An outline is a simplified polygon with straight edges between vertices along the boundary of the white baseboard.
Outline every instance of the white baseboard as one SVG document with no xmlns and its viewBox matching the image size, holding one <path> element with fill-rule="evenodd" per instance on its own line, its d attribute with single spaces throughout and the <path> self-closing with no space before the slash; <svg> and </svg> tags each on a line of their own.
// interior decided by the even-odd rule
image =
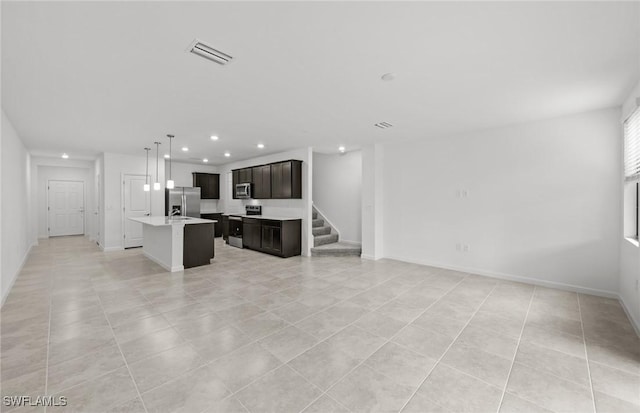
<svg viewBox="0 0 640 413">
<path fill-rule="evenodd" d="M 183 265 L 171 267 L 154 256 L 146 251 L 143 251 L 143 255 L 145 256 L 159 265 L 166 270 L 170 272 L 177 272 L 185 270 Z"/>
<path fill-rule="evenodd" d="M 632 325 L 635 330 L 636 334 L 640 337 L 640 322 L 629 309 L 621 295 L 620 297 L 619 295 L 618 299 L 622 307 L 630 321 Z"/>
<path fill-rule="evenodd" d="M 361 245 L 361 242 L 357 241 L 347 240 L 339 240 L 339 242 L 352 245 Z"/>
<path fill-rule="evenodd" d="M 569 284 L 544 280 L 528 277 L 496 272 L 473 268 L 454 266 L 438 263 L 428 261 L 418 260 L 397 256 L 385 256 L 385 258 L 417 264 L 430 266 L 489 277 L 494 278 L 531 284 L 546 287 L 581 293 L 610 298 L 619 298 L 618 293 L 613 291 L 595 289 Z"/>
<path fill-rule="evenodd" d="M 361 254 L 361 257 L 362 259 L 373 260 L 373 261 L 381 259 L 383 257 L 376 257 L 372 255 L 365 254 Z"/>
<path fill-rule="evenodd" d="M 37 245 L 37 242 L 33 242 L 29 247 L 24 256 L 20 265 L 13 275 L 10 281 L 7 289 L 2 293 L 2 297 L 0 307 L 3 306 L 16 280 L 19 274 L 23 268 L 33 247 Z"/>
<path fill-rule="evenodd" d="M 101 245 L 100 244 L 100 249 L 104 252 L 110 252 L 119 251 L 123 251 L 124 249 L 124 248 L 120 246 L 108 247 L 104 247 Z"/>
</svg>

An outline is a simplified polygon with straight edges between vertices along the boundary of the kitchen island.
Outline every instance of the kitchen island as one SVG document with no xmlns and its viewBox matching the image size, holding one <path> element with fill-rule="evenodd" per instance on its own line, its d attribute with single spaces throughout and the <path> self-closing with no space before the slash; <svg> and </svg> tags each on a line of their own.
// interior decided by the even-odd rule
<svg viewBox="0 0 640 413">
<path fill-rule="evenodd" d="M 143 254 L 169 271 L 174 272 L 197 266 L 210 264 L 210 260 L 214 257 L 214 224 L 218 221 L 205 219 L 179 216 L 171 218 L 163 216 L 136 217 L 128 219 L 143 224 Z"/>
</svg>

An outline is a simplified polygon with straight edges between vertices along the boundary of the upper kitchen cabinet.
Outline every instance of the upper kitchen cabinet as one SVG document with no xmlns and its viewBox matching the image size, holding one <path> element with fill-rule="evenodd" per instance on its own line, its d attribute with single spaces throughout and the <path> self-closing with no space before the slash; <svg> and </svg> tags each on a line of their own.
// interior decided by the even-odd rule
<svg viewBox="0 0 640 413">
<path fill-rule="evenodd" d="M 244 168 L 239 170 L 239 182 L 237 183 L 251 183 L 252 181 L 252 168 L 250 167 L 248 168 Z"/>
<path fill-rule="evenodd" d="M 262 166 L 257 166 L 252 168 L 253 187 L 253 191 L 252 198 L 257 199 L 269 199 L 272 197 L 271 184 L 271 165 L 264 165 Z"/>
<path fill-rule="evenodd" d="M 302 175 L 301 171 L 302 165 L 302 161 L 296 160 L 291 160 L 283 162 L 275 163 L 271 164 L 271 198 L 276 199 L 298 199 L 302 198 Z"/>
<path fill-rule="evenodd" d="M 193 187 L 201 187 L 201 199 L 220 199 L 219 182 L 219 174 L 201 173 L 195 172 L 191 175 L 193 175 Z"/>
<path fill-rule="evenodd" d="M 236 184 L 247 183 L 253 183 L 252 174 L 252 167 L 247 168 L 239 169 L 232 171 L 232 193 L 233 199 L 237 199 L 235 191 Z"/>
<path fill-rule="evenodd" d="M 240 169 L 232 170 L 233 192 L 234 199 L 236 198 L 235 193 L 235 188 L 236 184 L 245 183 L 252 183 L 252 198 L 257 199 L 302 199 L 302 161 L 298 160 L 290 160 Z"/>
</svg>

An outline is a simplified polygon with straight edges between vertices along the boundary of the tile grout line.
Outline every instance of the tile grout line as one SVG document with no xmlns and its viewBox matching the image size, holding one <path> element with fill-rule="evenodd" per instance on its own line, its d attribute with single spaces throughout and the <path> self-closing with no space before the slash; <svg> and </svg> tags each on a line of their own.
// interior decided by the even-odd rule
<svg viewBox="0 0 640 413">
<path fill-rule="evenodd" d="M 134 378 L 128 363 L 123 353 L 120 345 L 114 331 L 108 318 L 100 297 L 97 293 L 98 301 L 103 312 L 105 318 L 108 324 L 117 347 L 124 362 L 126 368 L 132 381 L 137 394 L 140 400 L 145 411 L 148 413 L 144 400 L 143 400 L 137 384 Z"/>
<path fill-rule="evenodd" d="M 537 287 L 534 285 L 530 300 L 525 317 L 523 321 L 520 333 L 518 339 L 516 347 L 508 374 L 503 389 L 499 404 L 498 405 L 497 412 L 499 412 L 502 406 L 511 375 L 515 362 L 518 352 L 522 337 L 527 321 L 531 307 L 537 291 Z"/>
<path fill-rule="evenodd" d="M 263 337 L 260 337 L 239 347 L 228 353 L 222 355 L 206 362 L 196 367 L 192 368 L 169 380 L 145 391 L 147 393 L 178 380 L 194 371 L 214 363 L 222 358 L 232 354 L 251 345 L 256 344 L 280 361 L 278 358 L 260 344 L 260 341 L 267 337 L 280 332 L 287 328 L 294 326 L 294 325 L 283 319 L 288 325 L 287 326 Z M 232 397 L 238 401 L 249 413 L 250 411 L 240 400 L 235 397 L 237 394 L 254 383 L 270 373 L 284 366 L 291 368 L 294 372 L 302 377 L 306 381 L 313 386 L 317 388 L 322 392 L 322 389 L 310 382 L 303 376 L 285 362 L 281 362 L 278 366 L 270 370 L 259 376 L 241 388 L 234 392 L 221 380 L 221 382 L 230 394 L 221 400 L 225 400 Z M 212 333 L 226 327 L 230 327 L 235 328 L 249 337 L 247 333 L 238 326 L 233 323 L 228 323 L 216 330 L 211 332 Z M 193 348 L 191 341 L 183 338 L 177 330 L 176 332 L 186 341 L 178 345 L 188 344 Z M 316 343 L 315 345 L 308 348 L 296 356 L 296 357 L 314 347 L 320 343 Z M 280 317 L 267 310 L 261 314 L 268 313 L 280 318 Z M 162 353 L 161 352 L 145 358 L 142 360 L 145 360 Z M 250 317 L 238 321 L 243 321 L 254 317 Z M 176 346 L 164 351 L 167 351 L 178 347 Z M 176 329 L 170 323 L 171 328 Z M 315 315 L 315 313 L 307 317 Z"/>
<path fill-rule="evenodd" d="M 49 332 L 48 330 L 49 337 L 47 343 L 48 346 L 47 351 L 47 371 L 48 369 L 48 361 L 49 351 L 50 337 L 51 331 L 52 315 L 52 311 L 51 304 L 50 304 L 49 311 Z M 587 351 L 586 346 L 586 342 L 584 330 L 584 325 L 582 317 L 582 313 L 580 316 L 580 320 L 583 331 L 582 330 L 582 335 L 584 343 L 585 349 L 585 354 L 587 358 L 587 364 L 589 364 L 588 354 Z M 324 310 L 321 310 L 309 316 L 310 317 L 323 311 Z M 375 285 L 369 288 L 370 289 L 387 281 L 383 281 L 382 283 L 378 284 Z M 591 386 L 592 386 L 591 379 L 591 373 L 589 372 Z M 517 348 L 519 347 L 520 343 L 519 341 L 516 350 L 516 355 L 517 353 Z M 351 297 L 350 298 L 341 300 L 342 301 L 348 301 Z M 358 294 L 364 293 L 366 290 L 359 292 Z M 351 325 L 355 323 L 358 319 L 356 320 L 350 324 L 348 325 Z M 522 337 L 523 328 L 522 330 L 521 328 L 521 333 L 520 337 Z M 592 401 L 594 402 L 594 408 L 595 406 L 595 402 L 593 398 L 592 396 Z M 50 302 L 51 303 L 52 298 L 50 293 L 50 295 Z M 252 303 L 254 301 L 249 300 L 246 302 L 250 302 Z M 47 386 L 49 385 L 45 384 L 45 388 L 49 387 Z M 593 388 L 591 389 L 592 393 L 592 395 L 593 397 Z M 103 312 L 104 314 L 104 307 L 102 307 Z M 240 297 L 246 300 L 247 300 L 246 298 L 242 297 Z M 328 394 L 327 397 L 331 398 Z M 277 334 L 277 332 L 272 333 L 275 334 Z M 509 373 L 510 376 L 511 372 L 511 370 Z M 512 364 L 512 369 L 513 367 L 513 362 Z M 283 291 L 285 290 L 281 290 L 279 291 Z M 526 324 L 526 320 L 525 318 L 525 322 Z M 626 370 L 622 370 L 620 371 L 624 371 Z M 503 396 L 504 398 L 504 394 L 503 392 Z M 336 302 L 334 305 L 337 304 Z M 307 350 L 304 351 L 308 351 L 308 348 Z M 319 291 L 322 292 L 322 291 L 323 290 Z M 579 303 L 578 303 L 579 305 L 581 304 Z M 264 307 L 263 310 L 265 310 Z M 543 347 L 545 347 L 544 344 Z M 282 367 L 282 366 L 283 365 L 279 366 Z M 515 356 L 514 359 L 515 361 Z M 445 364 L 447 363 L 442 363 Z M 390 280 L 386 280 L 388 281 Z M 329 286 L 328 288 L 330 288 Z M 260 307 L 259 305 L 258 307 Z M 371 311 L 370 309 L 369 311 Z M 423 312 L 422 314 L 424 314 Z M 366 331 L 368 331 L 367 329 Z M 259 338 L 258 340 L 260 340 Z M 284 364 L 286 364 L 285 362 Z M 473 377 L 472 375 L 471 377 Z M 334 400 L 333 398 L 332 400 Z M 367 309 L 368 311 L 368 308 Z M 126 363 L 126 360 L 125 361 Z M 588 367 L 589 369 L 589 366 Z"/>
<path fill-rule="evenodd" d="M 440 363 L 462 333 L 467 327 L 478 312 L 482 306 L 495 290 L 498 287 L 499 283 L 497 280 L 496 283 L 492 289 L 478 306 L 476 310 L 472 314 L 464 325 L 452 340 L 443 353 L 436 361 L 432 367 L 427 374 L 400 409 L 397 411 L 401 412 L 413 399 L 417 393 L 424 384 L 431 374 Z M 466 276 L 463 280 L 467 278 Z M 421 315 L 425 313 L 423 312 Z"/>
<path fill-rule="evenodd" d="M 589 381 L 589 387 L 591 394 L 592 400 L 592 404 L 594 413 L 598 410 L 596 410 L 595 396 L 593 387 L 592 378 L 587 346 L 586 345 L 586 339 L 584 330 L 584 326 L 581 308 L 580 299 L 580 294 L 576 293 L 578 305 L 578 309 L 580 317 L 580 321 L 582 334 L 583 343 L 585 355 L 587 370 Z"/>
<path fill-rule="evenodd" d="M 441 300 L 463 282 L 468 277 L 468 273 L 435 301 L 428 306 L 419 314 L 389 338 L 372 352 L 371 355 L 374 354 L 391 341 L 399 334 L 425 313 L 433 306 Z M 363 360 L 343 375 L 337 379 L 317 398 L 311 401 L 305 408 L 306 409 L 321 397 L 326 394 L 327 396 L 331 397 L 328 393 L 331 389 L 346 377 L 366 362 L 370 356 Z M 362 317 L 360 317 L 351 323 L 329 337 L 321 342 L 323 342 L 337 334 L 346 328 L 352 325 Z M 375 311 L 396 298 L 396 296 L 377 307 Z M 376 372 L 388 378 L 389 377 L 372 368 Z M 368 330 L 362 329 L 370 334 L 377 335 L 366 331 Z M 435 275 L 431 274 L 427 279 Z"/>
<path fill-rule="evenodd" d="M 53 295 L 51 290 L 53 289 L 53 276 L 49 282 L 50 283 L 49 292 L 49 318 L 48 322 L 47 345 L 47 351 L 45 369 L 45 386 L 44 390 L 45 396 L 48 395 L 48 379 L 49 365 L 50 347 L 51 327 L 52 313 L 52 309 Z M 44 407 L 44 412 L 46 413 L 47 408 L 46 403 Z"/>
<path fill-rule="evenodd" d="M 232 397 L 236 395 L 259 380 L 263 377 L 283 366 L 286 365 L 299 375 L 306 381 L 313 386 L 318 388 L 322 392 L 318 397 L 314 399 L 307 405 L 300 411 L 302 411 L 307 408 L 325 394 L 333 400 L 330 395 L 326 394 L 326 391 L 324 391 L 316 385 L 311 382 L 299 372 L 292 366 L 288 366 L 288 362 L 280 365 L 270 370 L 259 376 L 247 384 L 236 391 L 232 393 Z M 234 353 L 239 350 L 250 345 L 255 344 L 259 345 L 262 349 L 266 351 L 270 354 L 273 354 L 259 344 L 259 341 L 268 336 L 267 336 L 257 339 L 238 348 L 229 353 L 210 361 L 203 366 L 205 366 L 213 363 L 219 359 L 228 355 Z M 305 350 L 302 354 L 308 351 L 332 337 L 336 335 L 348 327 L 352 325 L 362 317 L 358 317 L 357 319 L 350 323 L 346 325 L 339 330 Z M 437 300 L 426 308 L 416 319 L 419 317 L 433 305 L 437 302 L 461 283 L 461 282 L 468 277 L 466 276 L 459 281 L 449 290 L 445 293 Z M 311 317 L 337 304 L 342 302 L 346 302 L 349 298 L 338 301 L 327 307 L 297 321 L 298 322 Z M 343 378 L 365 362 L 366 359 L 349 371 L 334 382 L 330 388 L 337 383 Z M 376 287 L 385 282 L 386 282 L 392 279 L 388 279 L 363 290 L 362 294 L 372 288 Z M 398 297 L 394 297 L 386 301 L 377 308 L 381 307 L 391 301 Z M 389 339 L 373 352 L 378 351 L 381 347 L 388 343 L 392 339 Z M 177 378 L 171 380 L 165 384 L 177 380 Z M 279 331 L 284 330 L 282 329 L 272 333 L 275 334 Z M 183 376 L 185 374 L 181 374 L 178 378 Z M 398 334 L 402 329 L 395 333 Z M 403 329 L 409 325 L 409 322 Z M 284 321 L 288 322 L 287 320 Z M 242 331 L 241 329 L 238 330 Z M 338 404 L 342 405 L 341 403 Z"/>
</svg>

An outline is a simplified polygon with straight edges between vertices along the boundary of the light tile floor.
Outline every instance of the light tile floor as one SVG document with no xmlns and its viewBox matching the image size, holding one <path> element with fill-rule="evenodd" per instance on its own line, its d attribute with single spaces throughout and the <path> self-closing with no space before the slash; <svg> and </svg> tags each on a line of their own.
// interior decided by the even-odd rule
<svg viewBox="0 0 640 413">
<path fill-rule="evenodd" d="M 171 275 L 144 257 L 139 249 L 105 254 L 81 236 L 46 240 L 34 248 L 1 311 L 1 351 L 2 395 L 66 395 L 69 406 L 47 411 L 84 412 L 373 412 L 511 412 L 534 411 L 579 412 L 640 412 L 640 343 L 618 301 L 388 260 L 373 262 L 351 257 L 282 259 L 225 246 L 217 239 L 215 264 Z M 13 411 L 40 411 L 44 408 L 18 408 Z"/>
</svg>

